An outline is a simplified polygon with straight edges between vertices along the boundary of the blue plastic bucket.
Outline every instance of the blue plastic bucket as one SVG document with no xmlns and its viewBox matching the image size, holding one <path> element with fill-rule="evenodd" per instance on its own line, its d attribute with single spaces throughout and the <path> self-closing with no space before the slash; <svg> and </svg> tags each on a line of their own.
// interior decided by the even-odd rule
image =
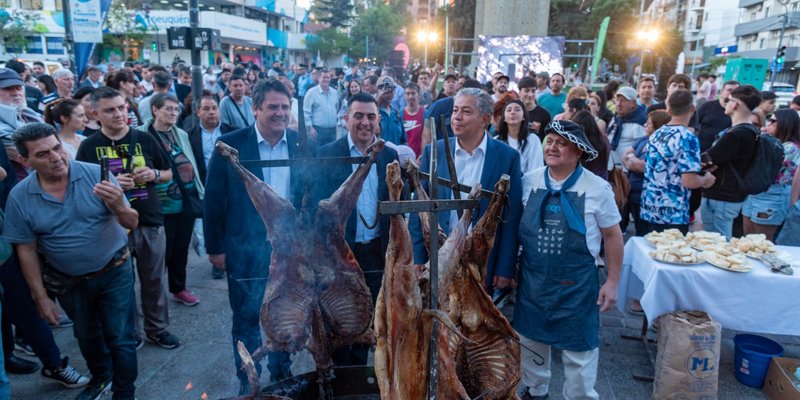
<svg viewBox="0 0 800 400">
<path fill-rule="evenodd" d="M 740 334 L 734 337 L 735 351 L 735 355 L 734 364 L 736 377 L 739 382 L 745 385 L 758 388 L 762 388 L 772 357 L 783 357 L 784 351 L 782 346 L 774 341 L 761 336 L 749 334 Z"/>
</svg>

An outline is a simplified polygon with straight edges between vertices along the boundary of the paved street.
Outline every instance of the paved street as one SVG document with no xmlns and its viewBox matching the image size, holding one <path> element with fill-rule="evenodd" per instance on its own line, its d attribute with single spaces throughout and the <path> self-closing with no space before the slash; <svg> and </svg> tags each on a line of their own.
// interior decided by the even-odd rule
<svg viewBox="0 0 800 400">
<path fill-rule="evenodd" d="M 198 306 L 190 308 L 171 302 L 171 330 L 183 340 L 183 345 L 175 350 L 165 350 L 148 343 L 139 351 L 139 375 L 137 383 L 137 396 L 139 400 L 178 399 L 200 399 L 203 393 L 207 393 L 209 399 L 218 399 L 235 395 L 238 385 L 234 377 L 229 332 L 230 317 L 225 280 L 211 280 L 208 263 L 191 252 L 188 279 L 189 286 L 202 300 Z M 616 311 L 603 316 L 599 376 L 597 388 L 603 399 L 646 399 L 650 397 L 653 384 L 634 381 L 630 374 L 652 372 L 642 345 L 638 342 L 620 339 L 620 334 L 635 334 L 640 327 L 641 319 L 622 315 Z M 733 373 L 733 331 L 724 331 L 723 351 L 720 366 L 720 382 L 719 399 L 732 400 L 765 398 L 761 391 L 738 384 Z M 80 390 L 62 390 L 61 386 L 42 380 L 37 373 L 30 376 L 11 376 L 12 399 L 34 399 L 51 400 L 72 399 Z M 69 356 L 78 369 L 85 372 L 86 367 L 73 337 L 71 327 L 55 330 L 56 339 L 65 355 Z M 772 337 L 784 345 L 788 357 L 800 357 L 800 339 L 795 337 Z M 561 399 L 560 390 L 563 379 L 559 357 L 555 356 L 554 375 L 550 399 Z M 293 372 L 300 373 L 313 369 L 313 363 L 306 352 L 295 356 Z"/>
</svg>

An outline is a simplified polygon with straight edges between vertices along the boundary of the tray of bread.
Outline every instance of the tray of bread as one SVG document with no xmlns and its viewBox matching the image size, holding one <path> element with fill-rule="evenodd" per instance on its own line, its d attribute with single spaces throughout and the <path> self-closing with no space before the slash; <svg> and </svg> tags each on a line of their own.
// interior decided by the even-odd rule
<svg viewBox="0 0 800 400">
<path fill-rule="evenodd" d="M 774 243 L 766 239 L 766 235 L 762 234 L 750 234 L 740 238 L 733 238 L 730 242 L 733 248 L 746 255 L 753 258 L 758 258 L 765 254 L 771 254 L 777 252 Z"/>
<path fill-rule="evenodd" d="M 724 244 L 728 244 L 725 236 L 717 232 L 697 231 L 690 232 L 686 235 L 686 239 L 690 246 L 698 250 L 705 250 L 706 247 Z"/>
<path fill-rule="evenodd" d="M 707 246 L 702 253 L 702 258 L 710 264 L 716 267 L 730 271 L 737 272 L 749 272 L 753 268 L 751 263 L 743 253 L 738 251 L 731 245 L 727 243 L 722 244 Z"/>
<path fill-rule="evenodd" d="M 704 261 L 699 252 L 693 249 L 684 242 L 680 242 L 669 245 L 658 245 L 655 250 L 650 252 L 650 256 L 654 259 L 661 262 L 678 265 L 695 265 L 703 263 Z"/>
<path fill-rule="evenodd" d="M 666 246 L 670 246 L 679 244 L 685 247 L 686 241 L 682 233 L 676 229 L 668 229 L 661 232 L 650 232 L 644 236 L 645 240 L 653 247 Z"/>
</svg>

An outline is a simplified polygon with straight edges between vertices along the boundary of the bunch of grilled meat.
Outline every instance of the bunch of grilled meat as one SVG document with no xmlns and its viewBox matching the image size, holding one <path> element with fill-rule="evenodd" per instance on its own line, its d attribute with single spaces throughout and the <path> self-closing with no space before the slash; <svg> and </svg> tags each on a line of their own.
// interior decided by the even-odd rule
<svg viewBox="0 0 800 400">
<path fill-rule="evenodd" d="M 494 195 L 488 209 L 468 234 L 473 210 L 465 210 L 457 225 L 439 250 L 439 307 L 446 315 L 431 312 L 428 294 L 428 271 L 416 271 L 413 266 L 411 241 L 406 222 L 399 214 L 392 217 L 384 278 L 375 313 L 375 329 L 376 337 L 375 368 L 383 400 L 410 400 L 426 398 L 428 393 L 430 340 L 432 321 L 429 317 L 436 316 L 444 325 L 438 334 L 437 363 L 437 396 L 441 399 L 467 399 L 476 398 L 505 400 L 516 398 L 515 389 L 520 377 L 520 352 L 518 336 L 494 304 L 484 287 L 487 260 L 494 243 L 495 233 L 509 186 L 509 179 L 505 177 L 494 187 Z M 402 186 L 398 164 L 388 165 L 386 178 L 392 200 L 398 199 Z M 409 167 L 411 182 L 420 200 L 428 198 L 419 182 L 415 166 Z M 430 240 L 430 225 L 425 214 L 420 216 L 426 242 Z M 480 185 L 475 185 L 468 198 L 476 199 L 480 192 Z M 441 232 L 434 237 L 442 240 Z"/>
<path fill-rule="evenodd" d="M 314 358 L 319 376 L 328 376 L 332 366 L 331 354 L 335 348 L 355 344 L 370 344 L 374 342 L 372 330 L 372 299 L 362 271 L 344 237 L 344 227 L 350 214 L 355 207 L 364 182 L 378 154 L 383 148 L 383 141 L 379 142 L 371 148 L 368 162 L 358 167 L 331 197 L 320 202 L 313 223 L 307 223 L 290 202 L 276 193 L 271 186 L 261 181 L 239 163 L 237 150 L 217 141 L 216 150 L 229 160 L 242 179 L 249 196 L 266 227 L 273 248 L 270 267 L 270 278 L 266 288 L 261 309 L 261 325 L 265 335 L 265 343 L 251 356 L 256 363 L 269 351 L 296 352 L 307 348 Z M 251 385 L 255 393 L 259 390 Z"/>
</svg>

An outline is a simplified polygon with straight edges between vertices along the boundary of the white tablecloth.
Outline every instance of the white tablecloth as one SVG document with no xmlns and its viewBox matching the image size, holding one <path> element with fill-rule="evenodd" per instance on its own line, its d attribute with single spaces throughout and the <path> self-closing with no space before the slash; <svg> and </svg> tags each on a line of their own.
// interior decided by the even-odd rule
<svg viewBox="0 0 800 400">
<path fill-rule="evenodd" d="M 753 269 L 747 273 L 740 273 L 723 270 L 706 263 L 690 266 L 678 266 L 656 261 L 648 254 L 654 249 L 641 237 L 633 237 L 626 243 L 619 292 L 618 308 L 623 311 L 631 298 L 640 298 L 642 306 L 650 323 L 663 314 L 680 310 L 704 310 L 724 328 L 749 332 L 800 336 L 800 247 L 777 246 L 778 254 L 785 252 L 791 254 L 795 275 L 773 274 L 767 266 L 758 260 L 750 259 Z"/>
</svg>

